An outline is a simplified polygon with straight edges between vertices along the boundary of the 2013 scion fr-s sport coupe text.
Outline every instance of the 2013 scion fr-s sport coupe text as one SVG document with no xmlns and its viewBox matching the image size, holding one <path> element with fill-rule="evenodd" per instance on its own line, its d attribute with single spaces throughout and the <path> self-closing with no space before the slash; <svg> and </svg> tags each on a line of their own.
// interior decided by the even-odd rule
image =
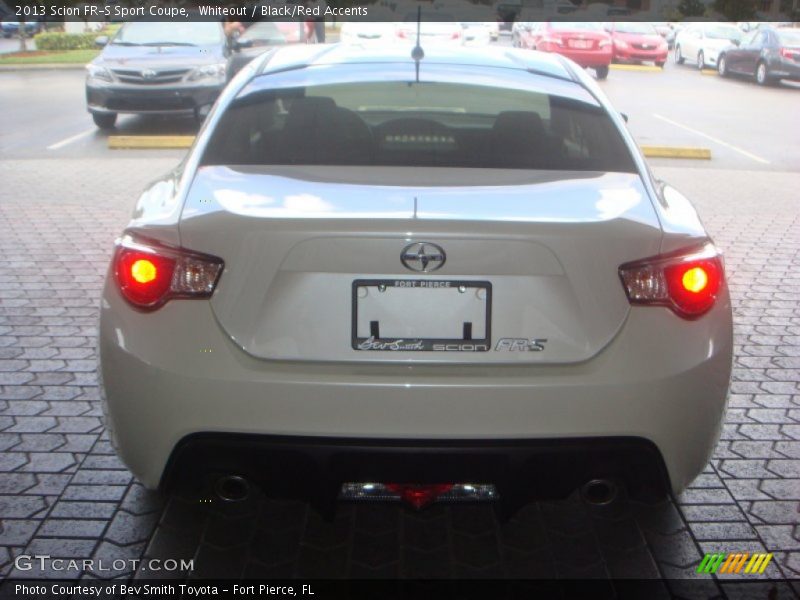
<svg viewBox="0 0 800 600">
<path fill-rule="evenodd" d="M 416 61 L 408 50 L 331 46 L 284 47 L 254 60 L 226 87 L 181 166 L 146 189 L 116 247 L 102 299 L 100 342 L 102 375 L 112 440 L 125 463 L 148 488 L 181 484 L 215 487 L 222 498 L 239 499 L 253 483 L 276 495 L 308 498 L 324 508 L 338 499 L 403 498 L 418 506 L 437 499 L 492 499 L 511 512 L 532 498 L 564 496 L 581 487 L 600 497 L 624 486 L 634 498 L 681 491 L 703 470 L 718 438 L 732 368 L 732 315 L 721 257 L 685 196 L 653 178 L 626 127 L 592 78 L 565 57 L 511 49 L 430 48 Z"/>
</svg>

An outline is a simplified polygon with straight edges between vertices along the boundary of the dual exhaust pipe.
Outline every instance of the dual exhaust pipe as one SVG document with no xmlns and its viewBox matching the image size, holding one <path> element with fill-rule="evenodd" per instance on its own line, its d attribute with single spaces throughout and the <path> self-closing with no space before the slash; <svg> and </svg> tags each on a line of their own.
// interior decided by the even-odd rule
<svg viewBox="0 0 800 600">
<path fill-rule="evenodd" d="M 618 486 L 612 480 L 602 479 L 592 479 L 580 487 L 580 495 L 588 504 L 596 506 L 605 506 L 612 503 L 617 497 L 619 492 Z M 225 475 L 216 480 L 214 487 L 214 491 L 218 498 L 225 502 L 232 503 L 244 501 L 249 497 L 251 489 L 250 483 L 243 477 L 236 475 Z"/>
</svg>

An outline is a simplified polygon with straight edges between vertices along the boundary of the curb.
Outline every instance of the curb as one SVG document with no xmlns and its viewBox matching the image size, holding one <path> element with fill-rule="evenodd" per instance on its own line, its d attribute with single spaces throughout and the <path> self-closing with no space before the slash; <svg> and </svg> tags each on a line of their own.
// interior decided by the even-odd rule
<svg viewBox="0 0 800 600">
<path fill-rule="evenodd" d="M 664 70 L 664 68 L 653 65 L 639 65 L 617 64 L 611 64 L 609 68 L 613 70 L 628 71 L 660 72 Z"/>
<path fill-rule="evenodd" d="M 190 148 L 194 141 L 195 136 L 183 136 L 179 135 L 165 136 L 157 136 L 136 135 L 132 136 L 108 136 L 108 149 L 185 149 Z"/>
<path fill-rule="evenodd" d="M 640 147 L 645 157 L 654 158 L 669 158 L 686 159 L 711 160 L 711 152 L 709 148 L 693 147 L 661 146 L 642 145 Z"/>
<path fill-rule="evenodd" d="M 7 71 L 45 70 L 84 70 L 86 63 L 42 63 L 40 64 L 10 64 L 6 65 L 0 64 L 0 72 Z"/>
<path fill-rule="evenodd" d="M 703 69 L 700 74 L 709 76 L 712 75 L 716 75 L 718 74 L 717 70 L 713 69 Z"/>
</svg>

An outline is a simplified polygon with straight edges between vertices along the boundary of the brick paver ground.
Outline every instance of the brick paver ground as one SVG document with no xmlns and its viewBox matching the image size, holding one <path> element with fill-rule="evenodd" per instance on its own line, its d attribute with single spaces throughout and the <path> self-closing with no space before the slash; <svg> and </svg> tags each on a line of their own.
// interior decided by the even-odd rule
<svg viewBox="0 0 800 600">
<path fill-rule="evenodd" d="M 714 596 L 726 579 L 694 575 L 703 552 L 755 551 L 776 553 L 769 574 L 796 580 L 800 574 L 800 315 L 800 207 L 798 174 L 662 168 L 656 170 L 692 196 L 708 228 L 725 253 L 735 309 L 735 367 L 725 428 L 717 450 L 702 476 L 679 498 L 651 506 L 624 500 L 607 509 L 589 508 L 573 497 L 566 501 L 532 504 L 509 523 L 499 523 L 488 506 L 437 507 L 417 513 L 392 505 L 344 505 L 331 524 L 300 503 L 268 500 L 257 494 L 235 507 L 200 503 L 196 497 L 162 497 L 141 488 L 115 456 L 103 432 L 97 379 L 95 341 L 98 300 L 112 242 L 127 220 L 138 189 L 177 162 L 172 158 L 154 159 L 119 158 L 101 161 L 55 160 L 6 161 L 0 165 L 0 415 L 0 575 L 133 577 L 133 568 L 92 573 L 13 571 L 13 559 L 20 554 L 48 554 L 54 557 L 105 559 L 153 557 L 195 559 L 194 577 L 306 576 L 667 577 L 670 592 L 697 597 Z M 793 597 L 790 586 L 782 586 L 775 597 Z"/>
</svg>

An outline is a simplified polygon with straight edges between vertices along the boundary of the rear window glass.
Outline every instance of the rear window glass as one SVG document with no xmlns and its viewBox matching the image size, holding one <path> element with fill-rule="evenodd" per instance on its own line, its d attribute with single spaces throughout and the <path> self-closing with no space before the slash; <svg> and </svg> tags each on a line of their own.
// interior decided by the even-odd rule
<svg viewBox="0 0 800 600">
<path fill-rule="evenodd" d="M 206 165 L 324 165 L 454 167 L 636 172 L 634 162 L 617 129 L 602 108 L 572 98 L 521 89 L 446 82 L 380 81 L 344 83 L 262 90 L 233 102 L 216 126 L 201 162 Z"/>
</svg>

